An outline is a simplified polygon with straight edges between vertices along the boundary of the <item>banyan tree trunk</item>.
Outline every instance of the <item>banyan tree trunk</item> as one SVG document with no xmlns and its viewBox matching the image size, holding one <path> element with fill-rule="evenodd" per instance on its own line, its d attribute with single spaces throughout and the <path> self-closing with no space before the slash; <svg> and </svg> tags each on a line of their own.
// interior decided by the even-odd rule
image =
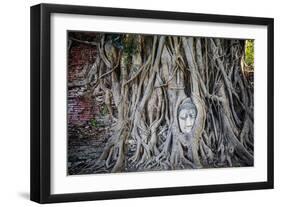
<svg viewBox="0 0 281 207">
<path fill-rule="evenodd" d="M 139 35 L 130 34 L 118 35 L 114 38 L 106 34 L 101 34 L 99 40 L 95 43 L 98 50 L 98 57 L 83 80 L 69 83 L 69 87 L 81 87 L 81 85 L 89 85 L 102 91 L 105 95 L 105 103 L 114 123 L 112 127 L 113 132 L 98 160 L 93 160 L 92 165 L 93 172 L 110 172 L 173 169 L 224 167 L 235 166 L 253 166 L 253 86 L 245 74 L 243 65 L 245 40 L 190 37 Z M 187 133 L 182 131 L 179 122 L 179 111 L 182 105 L 188 99 L 196 107 L 196 117 L 191 131 Z"/>
</svg>

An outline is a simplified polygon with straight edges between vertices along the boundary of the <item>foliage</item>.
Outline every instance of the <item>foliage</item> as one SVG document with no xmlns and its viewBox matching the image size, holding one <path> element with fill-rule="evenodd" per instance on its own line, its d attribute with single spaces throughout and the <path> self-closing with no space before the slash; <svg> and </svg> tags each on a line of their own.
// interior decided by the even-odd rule
<svg viewBox="0 0 281 207">
<path fill-rule="evenodd" d="M 97 120 L 96 119 L 92 119 L 91 122 L 91 124 L 93 127 L 97 127 L 98 125 Z"/>
<path fill-rule="evenodd" d="M 135 38 L 133 37 L 136 35 L 126 35 L 128 36 L 124 38 L 124 52 L 130 55 L 131 55 L 137 52 L 137 46 L 134 41 Z"/>
<path fill-rule="evenodd" d="M 105 116 L 108 112 L 108 110 L 106 106 L 102 106 L 101 111 L 102 116 Z"/>
<path fill-rule="evenodd" d="M 249 66 L 253 68 L 254 64 L 254 40 L 246 40 L 245 49 L 245 63 Z"/>
<path fill-rule="evenodd" d="M 112 43 L 115 47 L 119 49 L 123 49 L 124 45 L 123 47 L 122 35 L 116 34 L 111 34 L 113 35 L 109 35 L 109 37 L 112 41 Z"/>
</svg>

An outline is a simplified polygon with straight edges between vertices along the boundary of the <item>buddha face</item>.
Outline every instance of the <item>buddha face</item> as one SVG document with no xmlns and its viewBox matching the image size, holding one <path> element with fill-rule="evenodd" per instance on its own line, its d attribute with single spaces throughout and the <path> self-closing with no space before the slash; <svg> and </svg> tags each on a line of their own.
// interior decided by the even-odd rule
<svg viewBox="0 0 281 207">
<path fill-rule="evenodd" d="M 184 105 L 179 111 L 179 124 L 180 128 L 183 133 L 189 133 L 191 131 L 195 121 L 197 113 L 195 106 L 193 103 L 187 103 L 189 104 L 184 104 Z"/>
</svg>

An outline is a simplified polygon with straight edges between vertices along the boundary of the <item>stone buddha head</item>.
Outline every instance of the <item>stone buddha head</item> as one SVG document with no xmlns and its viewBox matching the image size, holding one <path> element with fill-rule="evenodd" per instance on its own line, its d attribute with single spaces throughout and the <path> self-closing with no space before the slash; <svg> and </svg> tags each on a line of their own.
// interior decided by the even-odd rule
<svg viewBox="0 0 281 207">
<path fill-rule="evenodd" d="M 195 105 L 190 98 L 188 98 L 184 100 L 179 107 L 178 112 L 178 116 L 179 126 L 182 133 L 190 133 L 194 125 L 197 114 L 197 110 Z"/>
</svg>

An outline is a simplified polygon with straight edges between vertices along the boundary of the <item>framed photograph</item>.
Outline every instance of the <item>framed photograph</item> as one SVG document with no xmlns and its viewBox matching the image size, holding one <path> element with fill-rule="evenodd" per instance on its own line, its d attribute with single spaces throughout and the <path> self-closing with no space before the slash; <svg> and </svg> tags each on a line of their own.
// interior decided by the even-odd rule
<svg viewBox="0 0 281 207">
<path fill-rule="evenodd" d="M 61 202 L 188 194 L 273 188 L 273 91 L 273 19 L 269 18 L 187 13 L 158 11 L 46 4 L 31 6 L 31 200 L 41 203 Z"/>
</svg>

